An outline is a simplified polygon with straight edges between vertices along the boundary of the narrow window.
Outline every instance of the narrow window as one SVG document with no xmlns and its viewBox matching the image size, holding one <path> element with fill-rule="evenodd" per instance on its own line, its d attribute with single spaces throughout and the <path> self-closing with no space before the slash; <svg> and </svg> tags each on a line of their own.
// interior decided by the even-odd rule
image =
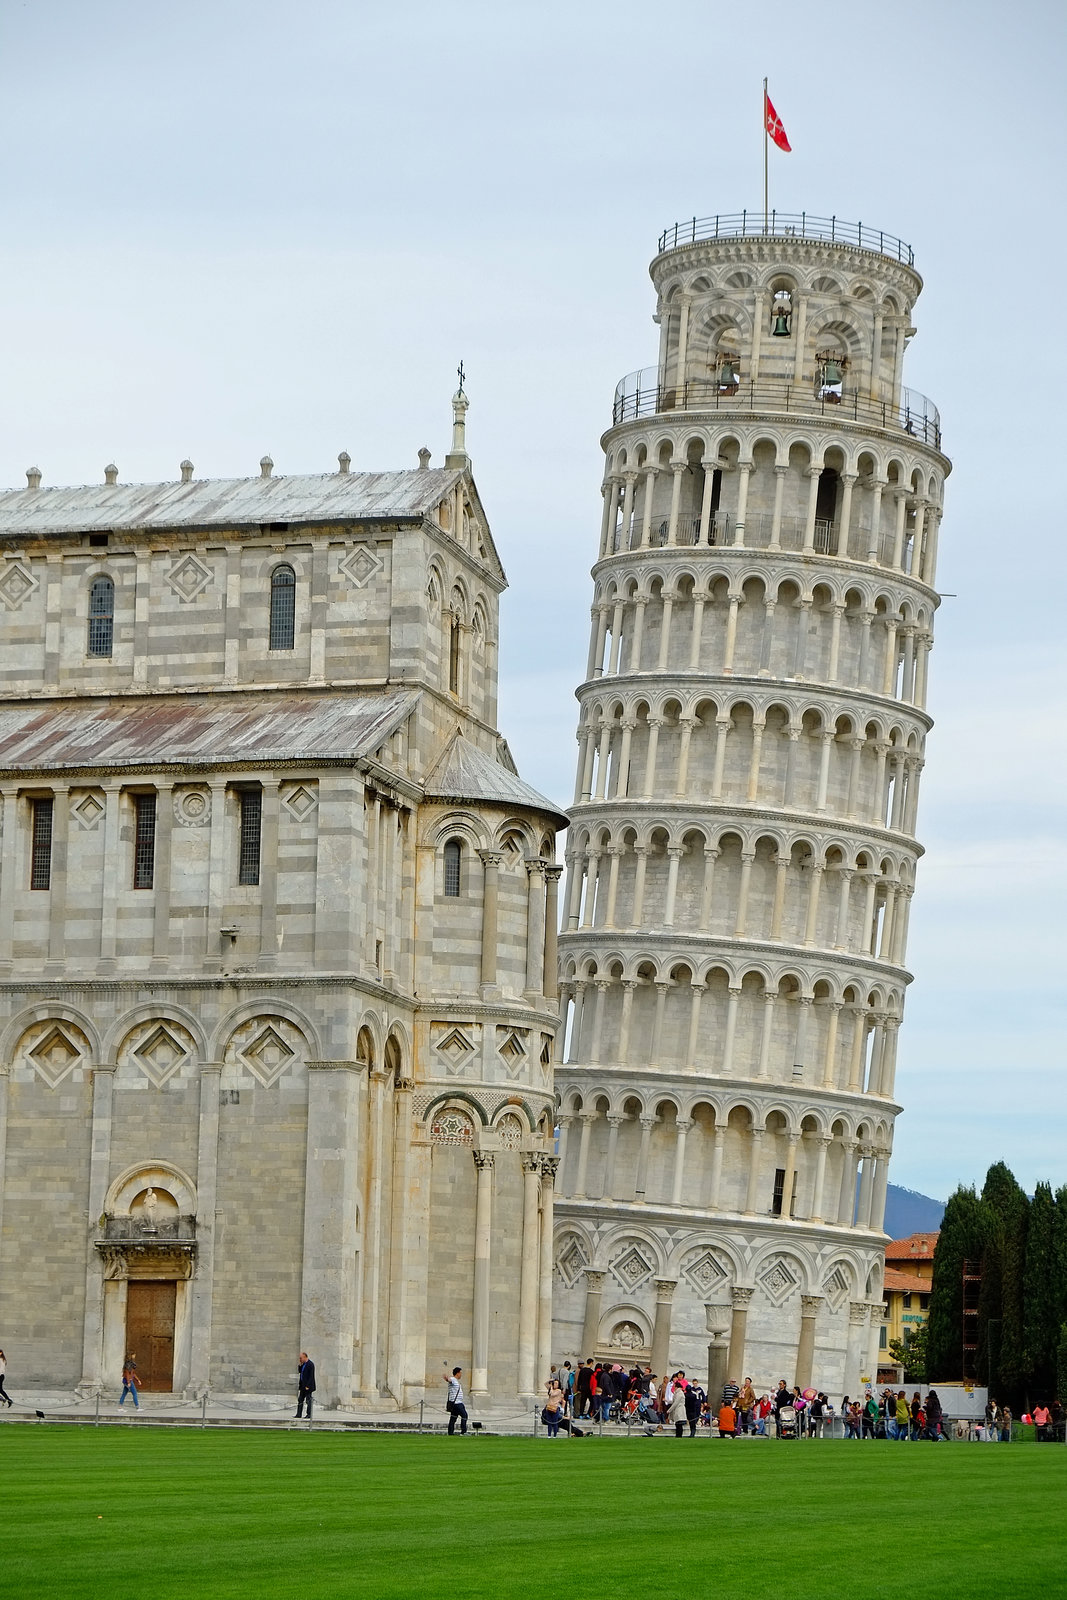
<svg viewBox="0 0 1067 1600">
<path fill-rule="evenodd" d="M 887 1334 L 887 1330 L 884 1324 L 879 1329 L 879 1349 L 884 1351 L 887 1347 L 888 1339 Z"/>
<path fill-rule="evenodd" d="M 269 650 L 293 650 L 295 641 L 295 573 L 291 567 L 284 565 L 275 568 L 271 576 L 270 621 Z"/>
<path fill-rule="evenodd" d="M 88 629 L 87 651 L 89 656 L 107 658 L 112 656 L 114 623 L 114 582 L 109 576 L 98 576 L 92 583 L 89 596 Z"/>
<path fill-rule="evenodd" d="M 262 792 L 258 789 L 239 790 L 240 816 L 240 834 L 238 882 L 242 885 L 257 886 L 260 882 L 262 810 Z"/>
<path fill-rule="evenodd" d="M 783 1209 L 785 1174 L 785 1168 L 775 1170 L 771 1214 L 775 1216 L 781 1216 Z"/>
<path fill-rule="evenodd" d="M 460 897 L 461 860 L 461 844 L 455 840 L 450 840 L 445 844 L 443 853 L 444 873 L 444 893 L 446 897 Z"/>
<path fill-rule="evenodd" d="M 461 631 L 458 619 L 453 616 L 451 623 L 449 645 L 449 691 L 458 694 L 460 685 L 460 643 Z"/>
<path fill-rule="evenodd" d="M 152 889 L 154 881 L 154 862 L 156 831 L 156 794 L 135 794 L 133 798 L 135 817 L 134 869 L 133 882 L 134 889 Z"/>
<path fill-rule="evenodd" d="M 51 797 L 32 800 L 32 825 L 30 890 L 50 890 L 50 884 L 54 801 Z"/>
</svg>

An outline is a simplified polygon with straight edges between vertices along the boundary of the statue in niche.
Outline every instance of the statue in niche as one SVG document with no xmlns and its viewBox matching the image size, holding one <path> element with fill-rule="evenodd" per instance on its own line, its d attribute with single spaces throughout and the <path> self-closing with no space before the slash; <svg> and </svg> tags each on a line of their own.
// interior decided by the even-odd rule
<svg viewBox="0 0 1067 1600">
<path fill-rule="evenodd" d="M 632 1351 L 644 1346 L 644 1338 L 639 1329 L 633 1324 L 629 1322 L 624 1322 L 617 1325 L 613 1332 L 610 1343 L 612 1348 Z"/>
<path fill-rule="evenodd" d="M 141 1212 L 142 1229 L 146 1232 L 155 1233 L 157 1229 L 159 1206 L 158 1200 L 153 1187 L 149 1186 L 142 1201 Z"/>
</svg>

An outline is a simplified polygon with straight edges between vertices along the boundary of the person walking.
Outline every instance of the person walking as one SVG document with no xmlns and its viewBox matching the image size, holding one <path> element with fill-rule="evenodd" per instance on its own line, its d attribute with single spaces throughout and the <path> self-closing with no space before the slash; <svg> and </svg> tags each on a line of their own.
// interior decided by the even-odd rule
<svg viewBox="0 0 1067 1600">
<path fill-rule="evenodd" d="M 6 1401 L 8 1407 L 12 1407 L 13 1403 L 7 1393 L 5 1388 L 6 1364 L 6 1358 L 2 1349 L 0 1352 L 0 1400 Z"/>
<path fill-rule="evenodd" d="M 673 1380 L 673 1386 L 667 1412 L 668 1420 L 674 1424 L 676 1437 L 682 1439 L 687 1419 L 686 1406 L 686 1394 L 684 1384 L 677 1374 Z"/>
<path fill-rule="evenodd" d="M 460 1435 L 466 1435 L 468 1416 L 461 1379 L 462 1368 L 458 1366 L 452 1369 L 451 1377 L 446 1376 L 447 1388 L 446 1408 L 449 1414 L 448 1435 L 454 1435 L 457 1420 L 460 1420 Z"/>
<path fill-rule="evenodd" d="M 297 1419 L 301 1418 L 306 1405 L 306 1416 L 309 1423 L 312 1419 L 313 1398 L 316 1388 L 315 1365 L 306 1352 L 301 1352 L 298 1365 L 298 1407 L 295 1415 Z"/>
<path fill-rule="evenodd" d="M 128 1393 L 132 1396 L 134 1408 L 139 1410 L 138 1394 L 139 1380 L 134 1353 L 128 1353 L 123 1364 L 122 1375 L 122 1391 L 119 1402 L 121 1407 Z"/>
</svg>

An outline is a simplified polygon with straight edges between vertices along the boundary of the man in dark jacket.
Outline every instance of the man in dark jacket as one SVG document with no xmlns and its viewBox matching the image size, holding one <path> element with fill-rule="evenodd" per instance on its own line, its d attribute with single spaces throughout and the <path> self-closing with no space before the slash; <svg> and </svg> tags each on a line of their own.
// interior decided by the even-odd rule
<svg viewBox="0 0 1067 1600">
<path fill-rule="evenodd" d="M 314 1363 L 305 1351 L 300 1353 L 298 1368 L 298 1407 L 295 1418 L 300 1418 L 306 1403 L 306 1415 L 309 1423 L 312 1419 L 313 1396 L 316 1388 L 315 1369 Z"/>
<path fill-rule="evenodd" d="M 575 1414 L 579 1417 L 585 1416 L 589 1408 L 593 1369 L 591 1357 L 579 1365 L 576 1381 L 576 1395 L 577 1405 Z"/>
</svg>

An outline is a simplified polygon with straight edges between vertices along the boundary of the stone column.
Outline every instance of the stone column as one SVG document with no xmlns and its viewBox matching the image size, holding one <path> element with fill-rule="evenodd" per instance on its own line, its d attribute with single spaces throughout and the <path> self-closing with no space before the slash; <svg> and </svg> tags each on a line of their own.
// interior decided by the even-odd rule
<svg viewBox="0 0 1067 1600">
<path fill-rule="evenodd" d="M 689 1071 L 696 1071 L 696 1067 L 699 1044 L 701 1004 L 706 988 L 704 984 L 692 982 L 691 989 L 690 1022 L 684 1065 Z"/>
<path fill-rule="evenodd" d="M 671 1203 L 680 1206 L 682 1199 L 686 1138 L 688 1132 L 692 1125 L 692 1120 L 681 1118 L 676 1120 L 676 1141 L 674 1157 L 674 1167 Z"/>
<path fill-rule="evenodd" d="M 629 665 L 629 671 L 634 672 L 640 671 L 642 665 L 643 635 L 648 596 L 638 594 L 635 598 L 635 618 Z"/>
<path fill-rule="evenodd" d="M 490 1281 L 494 1153 L 476 1150 L 472 1153 L 476 1171 L 476 1186 L 471 1387 L 471 1396 L 485 1396 L 488 1392 L 490 1304 Z"/>
<path fill-rule="evenodd" d="M 593 1357 L 598 1343 L 603 1284 L 606 1273 L 586 1267 L 585 1271 L 586 1293 L 582 1342 L 582 1348 L 585 1359 Z"/>
<path fill-rule="evenodd" d="M 814 540 L 818 491 L 823 468 L 813 466 L 806 470 L 809 481 L 809 495 L 805 523 L 803 542 L 803 549 L 805 553 L 814 551 Z"/>
<path fill-rule="evenodd" d="M 92 1072 L 92 1097 L 90 1161 L 87 1206 L 89 1225 L 86 1259 L 85 1300 L 83 1334 L 82 1384 L 96 1384 L 106 1376 L 101 1369 L 103 1350 L 104 1280 L 102 1260 L 94 1245 L 93 1237 L 104 1209 L 110 1172 L 113 1093 L 115 1065 L 96 1067 Z"/>
<path fill-rule="evenodd" d="M 650 1144 L 652 1129 L 657 1119 L 655 1116 L 643 1116 L 639 1118 L 642 1132 L 639 1149 L 635 1185 L 635 1201 L 644 1201 L 646 1191 Z"/>
<path fill-rule="evenodd" d="M 558 923 L 559 919 L 558 900 L 558 888 L 563 869 L 562 865 L 548 865 L 545 870 L 546 892 L 544 949 L 544 981 L 543 992 L 546 1000 L 557 1001 L 559 992 L 558 973 Z"/>
<path fill-rule="evenodd" d="M 719 1208 L 722 1169 L 725 1149 L 726 1124 L 720 1125 L 716 1122 L 713 1132 L 713 1146 L 710 1167 L 710 1174 L 708 1190 L 708 1209 L 715 1210 Z"/>
<path fill-rule="evenodd" d="M 877 1154 L 872 1203 L 871 1227 L 874 1232 L 883 1232 L 888 1180 L 890 1151 L 882 1149 Z"/>
<path fill-rule="evenodd" d="M 849 1302 L 849 1320 L 845 1358 L 845 1369 L 842 1389 L 850 1395 L 855 1395 L 861 1388 L 861 1369 L 866 1360 L 866 1336 L 869 1323 L 869 1308 L 866 1302 Z"/>
<path fill-rule="evenodd" d="M 759 795 L 759 778 L 762 742 L 765 729 L 765 720 L 757 714 L 753 721 L 752 746 L 747 784 L 746 801 L 755 804 Z"/>
<path fill-rule="evenodd" d="M 554 1183 L 559 1159 L 552 1154 L 542 1154 L 540 1158 L 541 1172 L 541 1208 L 538 1307 L 538 1367 L 535 1377 L 540 1392 L 540 1385 L 547 1379 L 552 1357 L 553 1256 L 554 1242 Z"/>
<path fill-rule="evenodd" d="M 620 1063 L 626 1063 L 628 1059 L 628 1054 L 634 990 L 637 986 L 635 980 L 623 980 L 622 985 L 623 990 L 618 1047 L 618 1058 Z"/>
<path fill-rule="evenodd" d="M 570 1048 L 568 1058 L 568 1064 L 580 1061 L 581 1035 L 584 1007 L 584 997 L 587 984 L 585 980 L 577 979 L 574 984 L 574 1005 L 572 1018 Z"/>
<path fill-rule="evenodd" d="M 741 992 L 741 987 L 730 985 L 725 1030 L 723 1058 L 721 1070 L 723 1076 L 729 1077 L 732 1072 L 738 1008 Z"/>
<path fill-rule="evenodd" d="M 657 663 L 657 670 L 662 671 L 667 670 L 669 657 L 671 628 L 673 609 L 673 594 L 668 592 L 663 594 L 662 605 L 661 630 Z"/>
<path fill-rule="evenodd" d="M 816 1322 L 819 1309 L 823 1302 L 823 1297 L 815 1295 L 801 1295 L 801 1325 L 796 1364 L 795 1384 L 803 1389 L 811 1385 L 813 1370 Z"/>
<path fill-rule="evenodd" d="M 609 1115 L 607 1119 L 609 1127 L 608 1143 L 602 1192 L 602 1198 L 609 1199 L 614 1199 L 614 1181 L 619 1130 L 626 1117 L 618 1115 Z"/>
<path fill-rule="evenodd" d="M 733 725 L 731 716 L 716 716 L 716 745 L 712 785 L 712 799 L 721 799 L 724 774 L 727 736 Z M 651 791 L 646 789 L 646 798 L 652 798 Z"/>
<path fill-rule="evenodd" d="M 483 988 L 497 988 L 498 910 L 498 871 L 503 859 L 500 853 L 481 849 L 478 853 L 483 865 L 483 902 L 481 940 L 481 959 L 480 980 Z"/>
<path fill-rule="evenodd" d="M 714 1403 L 721 1394 L 728 1377 L 727 1363 L 729 1356 L 729 1347 L 727 1337 L 731 1322 L 731 1307 L 716 1303 L 705 1303 L 706 1322 L 709 1341 L 707 1350 L 708 1366 L 707 1394 L 714 1410 Z"/>
<path fill-rule="evenodd" d="M 315 1354 L 320 1403 L 327 1407 L 351 1404 L 353 1392 L 354 1285 L 359 1135 L 359 1064 L 344 1062 L 309 1062 L 306 1160 L 300 1334 L 301 1347 Z M 364 1388 L 376 1393 L 373 1366 L 364 1372 Z M 376 1315 L 365 1299 L 364 1344 L 366 1348 L 367 1314 Z M 380 1182 L 380 1167 L 376 1162 L 372 1176 L 375 1186 Z M 372 1236 L 369 1247 L 375 1252 L 379 1241 Z"/>
<path fill-rule="evenodd" d="M 851 527 L 851 511 L 854 486 L 857 480 L 857 473 L 845 473 L 841 475 L 842 491 L 839 515 L 839 553 L 846 558 L 850 554 L 849 548 Z"/>
<path fill-rule="evenodd" d="M 539 1190 L 540 1156 L 533 1152 L 523 1154 L 521 1161 L 523 1180 L 523 1212 L 519 1296 L 518 1381 L 520 1396 L 531 1400 L 537 1393 L 534 1368 L 537 1344 L 538 1272 L 540 1257 L 539 1216 Z"/>
<path fill-rule="evenodd" d="M 392 1184 L 390 1234 L 391 1243 L 387 1356 L 387 1388 L 400 1406 L 404 1408 L 406 1384 L 419 1387 L 424 1381 L 424 1370 L 411 1367 L 407 1346 L 413 1299 L 411 1284 L 414 1271 L 413 1261 L 426 1234 L 412 1223 L 413 1189 L 420 1187 L 413 1179 L 414 1153 L 412 1149 L 412 1102 L 415 1085 L 413 1078 L 396 1079 L 394 1090 L 393 1147 L 391 1178 Z"/>
<path fill-rule="evenodd" d="M 739 607 L 742 601 L 742 596 L 738 594 L 730 594 L 728 603 L 727 625 L 724 646 L 724 659 L 722 671 L 723 675 L 732 675 L 734 654 L 735 650 Z"/>
<path fill-rule="evenodd" d="M 798 1135 L 794 1134 L 789 1137 L 787 1144 L 786 1164 L 784 1170 L 782 1205 L 781 1217 L 785 1220 L 791 1219 L 793 1215 L 792 1201 L 793 1185 L 796 1172 L 796 1159 L 798 1140 Z"/>
<path fill-rule="evenodd" d="M 675 545 L 677 541 L 677 527 L 680 503 L 682 475 L 687 469 L 687 463 L 671 461 L 670 465 L 673 476 L 671 504 L 670 508 L 667 540 L 667 544 L 671 546 Z M 665 661 L 660 664 L 665 666 Z M 666 626 L 663 633 L 666 634 Z"/>
<path fill-rule="evenodd" d="M 369 1164 L 368 1202 L 363 1237 L 362 1264 L 363 1282 L 361 1329 L 361 1392 L 376 1399 L 379 1393 L 378 1359 L 380 1338 L 382 1265 L 381 1255 L 382 1221 L 385 1184 L 383 1178 L 384 1111 L 383 1106 L 385 1090 L 390 1074 L 385 1070 L 371 1068 L 369 1075 L 369 1133 L 367 1141 Z"/>
<path fill-rule="evenodd" d="M 10 1072 L 8 1065 L 0 1064 L 0 1237 L 2 1233 L 5 1193 L 7 1140 Z"/>
<path fill-rule="evenodd" d="M 842 1170 L 841 1183 L 838 1200 L 838 1225 L 852 1227 L 855 1205 L 856 1181 L 856 1152 L 857 1146 L 855 1140 L 846 1139 L 842 1141 Z"/>
<path fill-rule="evenodd" d="M 647 847 L 636 842 L 633 847 L 636 860 L 632 908 L 632 927 L 636 929 L 642 926 L 644 890 L 647 862 Z"/>
<path fill-rule="evenodd" d="M 528 877 L 527 952 L 526 987 L 525 996 L 528 1001 L 535 1003 L 543 996 L 545 978 L 544 967 L 546 913 L 545 874 L 547 863 L 543 858 L 527 858 L 525 863 Z"/>
<path fill-rule="evenodd" d="M 211 1365 L 215 1236 L 217 1195 L 220 1090 L 223 1062 L 204 1062 L 200 1067 L 197 1171 L 197 1208 L 196 1217 L 197 1259 L 191 1294 L 190 1389 L 194 1396 L 210 1387 Z"/>
<path fill-rule="evenodd" d="M 626 798 L 628 790 L 628 779 L 633 729 L 638 725 L 633 718 L 623 717 L 620 722 L 622 732 L 619 755 L 611 797 L 615 799 Z"/>
<path fill-rule="evenodd" d="M 668 928 L 673 927 L 674 922 L 679 866 L 683 851 L 681 845 L 672 845 L 667 847 L 667 854 L 669 859 L 665 909 L 664 910 L 664 926 Z"/>
<path fill-rule="evenodd" d="M 576 1177 L 572 1198 L 577 1199 L 586 1199 L 586 1191 L 588 1160 L 592 1124 L 597 1118 L 597 1111 L 589 1112 L 583 1111 L 579 1117 L 582 1125 Z"/>
<path fill-rule="evenodd" d="M 747 513 L 747 501 L 753 462 L 743 460 L 738 462 L 739 479 L 737 507 L 733 545 L 738 546 L 745 544 L 745 532 Z"/>
<path fill-rule="evenodd" d="M 172 866 L 173 786 L 161 783 L 157 787 L 155 854 L 153 866 L 153 938 L 152 961 L 157 968 L 170 962 L 170 913 Z M 110 862 L 105 866 L 105 871 L 113 870 Z M 267 893 L 266 884 L 263 893 Z"/>
<path fill-rule="evenodd" d="M 605 997 L 610 985 L 610 980 L 597 978 L 595 982 L 597 994 L 594 1010 L 592 1037 L 589 1053 L 589 1064 L 599 1064 L 600 1058 Z"/>
<path fill-rule="evenodd" d="M 836 1058 L 838 1025 L 840 1013 L 843 1008 L 843 1001 L 829 1001 L 827 1007 L 828 1017 L 823 1066 L 822 1087 L 832 1089 L 836 1080 Z"/>
<path fill-rule="evenodd" d="M 701 896 L 699 933 L 707 933 L 710 929 L 710 924 L 714 882 L 715 864 L 721 853 L 718 848 L 704 848 L 704 873 Z"/>
<path fill-rule="evenodd" d="M 752 1288 L 736 1287 L 732 1289 L 732 1313 L 727 1363 L 729 1370 L 740 1378 L 743 1374 L 744 1364 L 748 1308 L 754 1291 Z"/>
<path fill-rule="evenodd" d="M 620 863 L 623 852 L 620 847 L 609 847 L 607 853 L 610 859 L 606 909 L 603 927 L 610 928 L 615 926 Z"/>
<path fill-rule="evenodd" d="M 875 479 L 870 482 L 871 497 L 870 502 L 871 524 L 866 555 L 868 563 L 873 564 L 878 561 L 881 542 L 881 501 L 883 489 L 886 485 L 883 481 Z"/>
<path fill-rule="evenodd" d="M 657 1377 L 667 1372 L 670 1353 L 672 1302 L 677 1280 L 657 1279 L 653 1281 L 656 1294 L 655 1317 L 652 1339 L 651 1364 Z"/>
<path fill-rule="evenodd" d="M 818 1149 L 810 1214 L 810 1220 L 814 1223 L 823 1223 L 823 1201 L 827 1155 L 832 1140 L 830 1136 L 820 1134 L 817 1139 Z"/>
<path fill-rule="evenodd" d="M 756 1211 L 761 1173 L 762 1140 L 764 1129 L 755 1125 L 750 1131 L 751 1149 L 745 1207 L 745 1215 L 754 1215 Z"/>
<path fill-rule="evenodd" d="M 776 464 L 774 469 L 775 473 L 775 491 L 772 516 L 771 538 L 769 548 L 775 551 L 780 550 L 781 525 L 785 484 L 789 473 L 789 468 L 787 464 Z"/>
</svg>

